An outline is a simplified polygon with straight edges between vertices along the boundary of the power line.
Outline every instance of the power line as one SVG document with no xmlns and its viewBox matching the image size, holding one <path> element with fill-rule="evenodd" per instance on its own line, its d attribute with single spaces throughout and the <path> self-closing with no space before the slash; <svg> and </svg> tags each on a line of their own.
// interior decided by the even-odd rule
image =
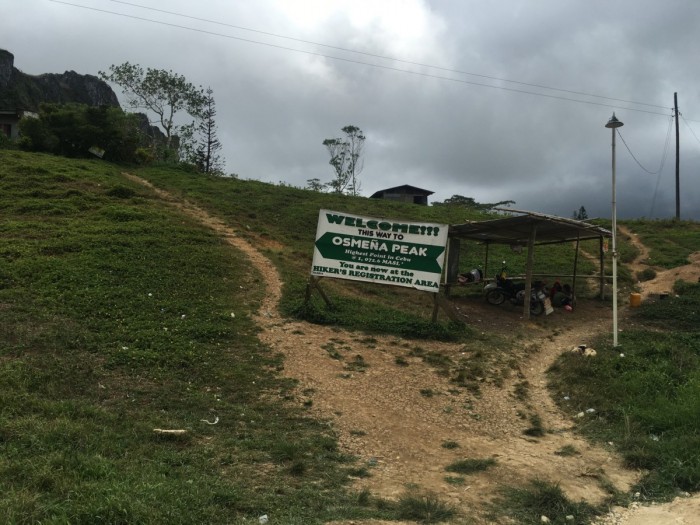
<svg viewBox="0 0 700 525">
<path fill-rule="evenodd" d="M 519 81 L 449 68 L 424 63 L 416 62 L 378 54 L 302 39 L 218 21 L 151 7 L 121 0 L 108 0 L 114 3 L 126 5 L 133 7 L 217 25 L 293 41 L 356 54 L 416 66 L 425 67 L 437 70 L 471 76 L 498 81 L 578 95 L 662 109 L 669 109 L 665 106 L 611 97 L 584 92 Z"/>
<path fill-rule="evenodd" d="M 659 174 L 656 182 L 655 189 L 653 195 L 650 209 L 649 216 L 651 218 L 653 217 L 655 205 L 657 197 L 660 184 L 661 176 L 660 172 Z"/>
<path fill-rule="evenodd" d="M 618 129 L 617 133 L 620 138 L 628 151 L 632 157 L 642 170 L 649 174 L 654 175 L 659 174 L 662 170 L 666 160 L 669 146 L 672 126 L 673 118 L 669 116 L 669 124 L 666 137 L 665 144 L 659 168 L 657 171 L 653 172 L 645 168 L 639 161 L 635 156 L 622 136 Z"/>
<path fill-rule="evenodd" d="M 604 107 L 664 116 L 668 114 L 654 111 L 584 100 L 506 87 L 459 79 L 421 72 L 402 69 L 394 67 L 329 55 L 321 53 L 292 48 L 285 46 L 214 32 L 137 16 L 120 13 L 58 0 L 48 0 L 55 3 L 122 17 L 195 32 L 264 46 L 277 49 L 320 57 L 343 62 L 367 66 L 375 68 L 463 84 L 483 87 L 565 101 Z"/>
<path fill-rule="evenodd" d="M 669 147 L 672 127 L 673 117 L 669 117 L 669 124 L 667 132 L 666 140 L 660 168 L 658 174 L 654 192 L 652 198 L 650 210 L 649 217 L 653 217 L 655 205 L 657 197 L 660 184 L 662 168 L 665 163 Z M 623 141 L 624 144 L 624 138 Z"/>
<path fill-rule="evenodd" d="M 691 133 L 698 143 L 700 144 L 700 140 L 697 136 L 692 128 L 688 123 L 688 121 L 684 118 L 682 114 L 680 114 L 681 117 L 683 121 L 688 128 Z"/>
</svg>

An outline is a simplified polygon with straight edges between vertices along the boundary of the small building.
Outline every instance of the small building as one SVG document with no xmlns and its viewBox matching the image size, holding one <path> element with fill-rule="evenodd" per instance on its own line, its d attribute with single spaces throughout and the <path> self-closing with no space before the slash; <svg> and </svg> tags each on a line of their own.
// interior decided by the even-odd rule
<svg viewBox="0 0 700 525">
<path fill-rule="evenodd" d="M 433 194 L 434 192 L 409 185 L 403 185 L 378 191 L 371 195 L 370 198 L 383 199 L 391 200 L 422 205 L 428 206 L 428 196 Z"/>
<path fill-rule="evenodd" d="M 29 111 L 9 109 L 0 109 L 0 133 L 11 139 L 16 139 L 19 134 L 19 122 L 22 117 L 32 117 L 36 118 L 38 116 L 36 113 Z"/>
<path fill-rule="evenodd" d="M 13 139 L 17 137 L 18 133 L 18 123 L 21 117 L 21 112 L 14 110 L 4 110 L 0 109 L 0 133 L 4 134 L 7 137 Z"/>
</svg>

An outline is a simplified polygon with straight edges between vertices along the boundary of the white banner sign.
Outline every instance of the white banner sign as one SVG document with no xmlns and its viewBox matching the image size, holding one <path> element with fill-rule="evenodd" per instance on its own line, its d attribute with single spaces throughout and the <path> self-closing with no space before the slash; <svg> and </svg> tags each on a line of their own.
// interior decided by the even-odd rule
<svg viewBox="0 0 700 525">
<path fill-rule="evenodd" d="M 320 209 L 311 275 L 373 282 L 414 288 L 427 291 L 438 292 L 444 262 L 448 225 L 391 220 L 367 217 Z"/>
</svg>

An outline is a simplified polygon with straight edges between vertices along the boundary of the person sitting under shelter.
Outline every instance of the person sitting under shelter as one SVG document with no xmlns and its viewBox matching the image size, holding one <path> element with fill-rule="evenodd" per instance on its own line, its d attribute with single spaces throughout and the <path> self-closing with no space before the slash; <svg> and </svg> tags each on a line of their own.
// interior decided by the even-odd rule
<svg viewBox="0 0 700 525">
<path fill-rule="evenodd" d="M 557 281 L 552 288 L 551 301 L 553 306 L 558 307 L 571 306 L 573 299 L 572 290 L 570 285 L 566 284 L 562 286 Z"/>
</svg>

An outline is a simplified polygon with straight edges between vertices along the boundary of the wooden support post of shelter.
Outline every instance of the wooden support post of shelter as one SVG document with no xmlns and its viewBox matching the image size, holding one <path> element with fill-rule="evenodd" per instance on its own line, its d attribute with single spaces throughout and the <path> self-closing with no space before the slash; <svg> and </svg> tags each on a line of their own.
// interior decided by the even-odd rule
<svg viewBox="0 0 700 525">
<path fill-rule="evenodd" d="M 445 295 L 449 297 L 450 291 L 450 284 L 457 281 L 459 274 L 459 259 L 461 242 L 459 238 L 449 238 L 447 245 L 447 259 L 445 277 L 446 275 L 445 284 Z"/>
<path fill-rule="evenodd" d="M 599 298 L 604 301 L 605 295 L 605 248 L 605 242 L 603 236 L 600 237 L 599 252 L 600 271 L 599 292 Z"/>
<path fill-rule="evenodd" d="M 573 275 L 571 295 L 571 300 L 572 298 L 571 305 L 573 309 L 575 306 L 576 289 L 577 275 L 577 270 L 579 253 L 580 243 L 580 233 L 576 241 L 575 248 Z"/>
<path fill-rule="evenodd" d="M 532 279 L 534 256 L 534 249 L 537 232 L 537 226 L 534 222 L 530 227 L 530 233 L 528 241 L 527 252 L 526 278 L 525 283 L 525 293 L 523 303 L 523 316 L 526 320 L 530 318 L 530 299 L 532 291 Z"/>
<path fill-rule="evenodd" d="M 464 323 L 463 317 L 455 310 L 453 306 L 448 300 L 450 289 L 450 284 L 457 281 L 459 274 L 459 258 L 461 242 L 459 238 L 449 238 L 447 245 L 447 253 L 444 277 L 444 297 L 439 292 L 433 293 L 433 307 L 431 319 L 433 323 L 437 323 L 440 307 L 444 311 L 451 320 L 460 323 Z"/>
<path fill-rule="evenodd" d="M 484 265 L 483 276 L 486 277 L 489 275 L 488 272 L 489 252 L 489 242 L 485 242 L 485 252 Z"/>
</svg>

